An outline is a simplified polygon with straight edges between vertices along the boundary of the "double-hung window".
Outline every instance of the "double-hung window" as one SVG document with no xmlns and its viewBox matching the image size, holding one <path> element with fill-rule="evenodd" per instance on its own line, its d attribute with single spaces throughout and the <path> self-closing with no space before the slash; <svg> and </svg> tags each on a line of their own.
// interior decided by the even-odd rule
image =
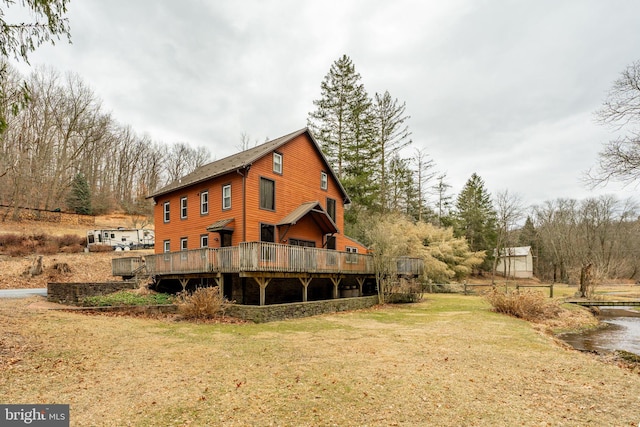
<svg viewBox="0 0 640 427">
<path fill-rule="evenodd" d="M 222 187 L 222 209 L 224 210 L 231 209 L 231 184 L 227 184 Z"/>
<path fill-rule="evenodd" d="M 326 206 L 327 212 L 329 216 L 334 222 L 335 224 L 336 220 L 336 200 L 331 198 L 327 198 L 326 201 Z"/>
<path fill-rule="evenodd" d="M 200 207 L 201 215 L 205 215 L 208 214 L 209 210 L 209 192 L 207 191 L 202 191 L 200 194 Z"/>
<path fill-rule="evenodd" d="M 282 154 L 274 152 L 273 155 L 273 172 L 278 174 L 282 174 L 283 172 L 283 158 Z"/>
<path fill-rule="evenodd" d="M 168 201 L 163 203 L 163 221 L 166 223 L 170 222 L 170 202 Z"/>
<path fill-rule="evenodd" d="M 321 188 L 323 190 L 327 190 L 328 188 L 328 177 L 326 172 L 321 172 L 321 180 L 320 178 Z"/>
<path fill-rule="evenodd" d="M 187 217 L 187 197 L 181 197 L 180 202 L 180 218 L 182 219 L 186 219 Z"/>
<path fill-rule="evenodd" d="M 268 210 L 275 210 L 275 181 L 265 178 L 260 178 L 260 208 Z"/>
</svg>

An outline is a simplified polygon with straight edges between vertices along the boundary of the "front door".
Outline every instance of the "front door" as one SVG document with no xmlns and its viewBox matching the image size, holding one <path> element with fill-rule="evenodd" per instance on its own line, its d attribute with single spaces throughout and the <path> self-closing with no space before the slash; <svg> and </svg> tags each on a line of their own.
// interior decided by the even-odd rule
<svg viewBox="0 0 640 427">
<path fill-rule="evenodd" d="M 228 247 L 232 246 L 232 233 L 226 232 L 220 232 L 221 243 L 221 247 Z"/>
</svg>

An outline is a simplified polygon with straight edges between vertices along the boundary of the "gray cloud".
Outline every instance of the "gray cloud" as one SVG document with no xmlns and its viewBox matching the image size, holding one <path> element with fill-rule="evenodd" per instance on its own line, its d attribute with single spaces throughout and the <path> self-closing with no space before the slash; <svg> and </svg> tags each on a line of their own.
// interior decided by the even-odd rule
<svg viewBox="0 0 640 427">
<path fill-rule="evenodd" d="M 166 142 L 183 141 L 208 147 L 217 158 L 234 153 L 242 132 L 259 141 L 281 135 L 304 126 L 323 79 L 333 61 L 345 53 L 352 58 L 370 95 L 387 90 L 407 106 L 414 145 L 425 148 L 441 171 L 446 171 L 456 194 L 474 171 L 484 178 L 491 193 L 506 189 L 519 194 L 527 204 L 560 197 L 583 198 L 593 194 L 614 192 L 621 197 L 633 196 L 636 190 L 613 185 L 593 193 L 580 183 L 581 174 L 594 164 L 602 143 L 610 137 L 609 131 L 594 124 L 593 115 L 614 79 L 626 65 L 638 59 L 640 3 L 621 1 L 604 2 L 593 0 L 519 2 L 477 1 L 332 1 L 322 2 L 264 1 L 167 1 L 142 2 L 82 0 L 69 4 L 73 44 L 42 48 L 32 56 L 32 63 L 47 63 L 62 71 L 76 71 L 98 94 L 115 117 L 140 132 Z"/>
</svg>

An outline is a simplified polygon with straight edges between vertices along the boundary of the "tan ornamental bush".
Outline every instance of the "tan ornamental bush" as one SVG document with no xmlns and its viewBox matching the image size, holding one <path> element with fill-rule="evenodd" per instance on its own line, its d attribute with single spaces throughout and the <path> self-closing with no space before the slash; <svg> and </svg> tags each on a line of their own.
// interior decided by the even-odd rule
<svg viewBox="0 0 640 427">
<path fill-rule="evenodd" d="M 226 308 L 229 303 L 220 293 L 219 287 L 206 287 L 198 288 L 192 293 L 187 291 L 179 293 L 177 297 L 177 302 L 180 314 L 186 319 L 199 320 L 211 319 L 223 316 Z"/>
</svg>

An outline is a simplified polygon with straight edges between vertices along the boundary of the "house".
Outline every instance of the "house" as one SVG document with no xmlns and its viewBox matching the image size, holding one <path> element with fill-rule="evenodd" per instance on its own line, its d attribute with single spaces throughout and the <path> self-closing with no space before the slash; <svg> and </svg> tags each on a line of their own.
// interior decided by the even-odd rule
<svg viewBox="0 0 640 427">
<path fill-rule="evenodd" d="M 145 257 L 146 266 L 160 287 L 186 288 L 192 286 L 218 284 L 228 299 L 244 304 L 268 304 L 337 298 L 341 295 L 359 296 L 375 290 L 373 263 L 366 247 L 344 235 L 344 210 L 351 201 L 309 130 L 305 128 L 255 147 L 205 165 L 150 195 L 154 202 L 155 231 L 156 235 L 155 255 Z M 114 262 L 114 275 L 118 268 Z M 414 263 L 412 269 L 421 267 Z"/>
<path fill-rule="evenodd" d="M 530 246 L 526 246 L 524 247 L 514 247 L 504 248 L 500 252 L 495 272 L 505 277 L 518 278 L 533 278 L 533 260 L 532 251 Z"/>
</svg>

